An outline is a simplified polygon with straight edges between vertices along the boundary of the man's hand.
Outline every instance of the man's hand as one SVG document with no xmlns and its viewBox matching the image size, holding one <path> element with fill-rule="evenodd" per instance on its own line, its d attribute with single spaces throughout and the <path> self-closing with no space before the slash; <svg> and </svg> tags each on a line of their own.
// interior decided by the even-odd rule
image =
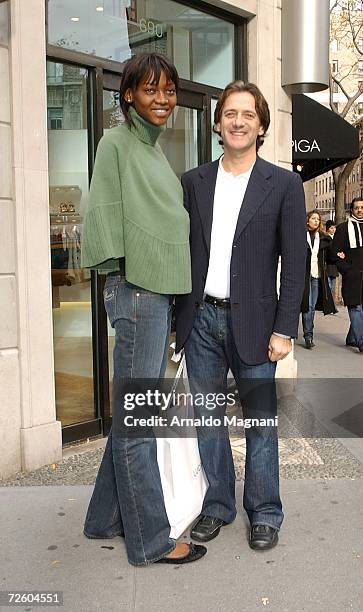
<svg viewBox="0 0 363 612">
<path fill-rule="evenodd" d="M 337 256 L 341 259 L 345 259 L 345 253 L 343 252 L 337 252 Z"/>
<path fill-rule="evenodd" d="M 268 356 L 270 361 L 275 362 L 283 359 L 291 352 L 292 348 L 292 344 L 291 339 L 283 338 L 276 335 L 272 334 L 270 338 L 268 350 Z"/>
</svg>

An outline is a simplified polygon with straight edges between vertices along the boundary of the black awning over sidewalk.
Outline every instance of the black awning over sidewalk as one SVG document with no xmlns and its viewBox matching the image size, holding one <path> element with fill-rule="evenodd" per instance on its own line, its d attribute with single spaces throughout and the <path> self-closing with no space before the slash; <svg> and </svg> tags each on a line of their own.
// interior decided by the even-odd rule
<svg viewBox="0 0 363 612">
<path fill-rule="evenodd" d="M 359 156 L 359 131 L 338 115 L 314 100 L 304 95 L 293 95 L 292 112 L 292 132 L 293 136 L 292 145 L 292 156 L 294 170 L 299 172 L 303 181 L 316 177 Z"/>
</svg>

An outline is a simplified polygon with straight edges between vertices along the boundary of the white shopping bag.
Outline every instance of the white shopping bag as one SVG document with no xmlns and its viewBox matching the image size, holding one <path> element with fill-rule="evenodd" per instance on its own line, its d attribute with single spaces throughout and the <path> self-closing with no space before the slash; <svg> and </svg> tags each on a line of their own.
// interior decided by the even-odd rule
<svg viewBox="0 0 363 612">
<path fill-rule="evenodd" d="M 183 533 L 200 514 L 208 484 L 201 462 L 197 438 L 176 438 L 157 438 L 157 458 L 164 497 L 166 511 L 170 525 L 170 538 L 178 539 Z"/>
<path fill-rule="evenodd" d="M 201 462 L 198 445 L 196 429 L 188 426 L 188 431 L 195 437 L 175 437 L 169 438 L 157 437 L 157 457 L 166 511 L 171 528 L 170 537 L 174 539 L 180 537 L 183 533 L 200 514 L 206 492 L 208 488 L 208 483 Z M 185 357 L 181 356 L 181 360 L 178 356 L 174 361 L 180 361 L 173 385 L 172 391 L 176 389 L 179 379 L 186 377 Z"/>
</svg>

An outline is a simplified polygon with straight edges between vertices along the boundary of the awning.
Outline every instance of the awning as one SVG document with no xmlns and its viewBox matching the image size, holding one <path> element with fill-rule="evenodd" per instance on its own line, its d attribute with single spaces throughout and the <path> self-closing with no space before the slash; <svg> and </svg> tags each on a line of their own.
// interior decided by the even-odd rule
<svg viewBox="0 0 363 612">
<path fill-rule="evenodd" d="M 292 95 L 292 132 L 293 136 L 292 145 L 292 155 L 294 171 L 298 171 L 304 181 L 320 175 L 351 160 L 359 157 L 359 131 L 338 115 L 314 100 L 304 95 Z"/>
</svg>

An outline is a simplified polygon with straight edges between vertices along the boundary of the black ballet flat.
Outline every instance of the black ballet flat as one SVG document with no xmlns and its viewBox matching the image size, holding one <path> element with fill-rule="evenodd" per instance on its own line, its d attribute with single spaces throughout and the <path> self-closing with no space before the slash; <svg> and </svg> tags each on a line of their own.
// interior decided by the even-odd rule
<svg viewBox="0 0 363 612">
<path fill-rule="evenodd" d="M 155 563 L 163 563 L 177 565 L 189 563 L 196 561 L 202 558 L 207 552 L 207 547 L 200 545 L 196 545 L 192 543 L 189 543 L 189 553 L 185 556 L 181 557 L 171 558 L 164 557 L 156 561 Z"/>
</svg>

